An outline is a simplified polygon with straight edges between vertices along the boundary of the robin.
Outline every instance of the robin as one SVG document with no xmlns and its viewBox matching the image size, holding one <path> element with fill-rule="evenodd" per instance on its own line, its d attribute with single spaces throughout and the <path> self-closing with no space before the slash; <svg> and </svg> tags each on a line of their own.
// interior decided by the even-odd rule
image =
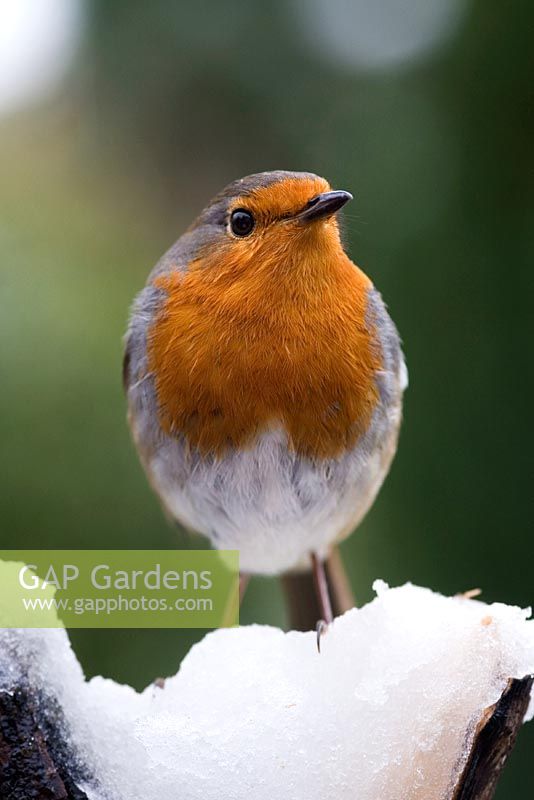
<svg viewBox="0 0 534 800">
<path fill-rule="evenodd" d="M 324 562 L 333 546 L 353 531 L 373 503 L 396 451 L 407 374 L 397 330 L 371 280 L 347 257 L 341 241 L 337 213 L 352 197 L 348 191 L 332 190 L 327 181 L 311 173 L 277 171 L 255 174 L 233 182 L 217 195 L 157 264 L 134 303 L 125 342 L 124 379 L 133 438 L 149 480 L 169 514 L 185 526 L 205 535 L 216 549 L 238 549 L 243 574 L 279 574 L 313 565 L 322 616 L 328 621 L 332 615 L 325 587 Z"/>
</svg>

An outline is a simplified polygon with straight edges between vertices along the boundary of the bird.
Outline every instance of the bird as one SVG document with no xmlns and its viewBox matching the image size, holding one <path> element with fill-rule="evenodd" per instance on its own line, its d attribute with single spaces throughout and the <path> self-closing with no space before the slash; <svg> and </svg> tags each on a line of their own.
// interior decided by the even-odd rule
<svg viewBox="0 0 534 800">
<path fill-rule="evenodd" d="M 370 278 L 350 260 L 343 245 L 338 216 L 352 195 L 346 190 L 333 190 L 326 180 L 312 173 L 279 170 L 257 173 L 232 182 L 216 195 L 151 271 L 131 310 L 124 348 L 123 377 L 132 436 L 146 474 L 168 515 L 186 528 L 204 535 L 214 548 L 239 550 L 241 575 L 280 575 L 313 568 L 321 618 L 330 623 L 333 615 L 323 567 L 331 551 L 356 528 L 370 508 L 388 472 L 397 447 L 407 372 L 398 331 Z"/>
</svg>

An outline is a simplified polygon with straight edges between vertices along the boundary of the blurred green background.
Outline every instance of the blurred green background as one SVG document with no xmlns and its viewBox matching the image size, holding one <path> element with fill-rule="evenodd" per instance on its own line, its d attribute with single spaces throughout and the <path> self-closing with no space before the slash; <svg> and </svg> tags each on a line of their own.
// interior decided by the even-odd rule
<svg viewBox="0 0 534 800">
<path fill-rule="evenodd" d="M 534 214 L 534 51 L 531 38 L 534 4 L 521 2 L 430 0 L 426 2 L 322 0 L 172 3 L 161 0 L 3 0 L 0 4 L 0 275 L 2 498 L 1 547 L 167 548 L 197 544 L 168 526 L 146 482 L 128 435 L 120 377 L 121 343 L 130 304 L 152 265 L 217 190 L 236 176 L 274 168 L 313 170 L 356 195 L 344 221 L 350 253 L 381 289 L 403 338 L 411 378 L 398 457 L 374 508 L 343 550 L 359 602 L 369 600 L 376 576 L 395 584 L 409 580 L 449 594 L 481 586 L 484 598 L 528 606 L 532 599 L 529 565 L 533 557 L 532 381 Z M 171 674 L 200 631 L 75 632 L 72 638 L 87 674 L 101 673 L 141 687 L 158 675 Z M 255 579 L 246 598 L 241 620 L 284 624 L 283 604 L 277 581 Z M 527 797 L 529 751 L 534 745 L 534 726 L 524 730 L 497 797 Z"/>
</svg>

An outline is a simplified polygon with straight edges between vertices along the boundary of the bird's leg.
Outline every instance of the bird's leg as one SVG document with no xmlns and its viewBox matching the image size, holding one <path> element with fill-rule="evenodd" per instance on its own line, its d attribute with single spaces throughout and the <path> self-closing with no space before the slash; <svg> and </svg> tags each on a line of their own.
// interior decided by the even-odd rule
<svg viewBox="0 0 534 800">
<path fill-rule="evenodd" d="M 334 615 L 339 616 L 355 606 L 355 600 L 349 580 L 343 564 L 340 551 L 338 547 L 334 546 L 325 564 L 325 568 L 327 579 Z"/>
<path fill-rule="evenodd" d="M 290 627 L 295 630 L 308 631 L 314 627 L 318 619 L 328 615 L 320 601 L 316 585 L 314 566 L 314 557 L 310 556 L 310 570 L 305 572 L 299 571 L 287 573 L 281 577 L 281 581 L 286 600 Z M 339 550 L 334 545 L 324 565 L 328 590 L 328 595 L 331 601 L 332 616 L 341 615 L 354 606 L 354 598 L 347 575 L 345 571 Z"/>
<path fill-rule="evenodd" d="M 332 623 L 333 617 L 332 610 L 327 579 L 324 562 L 318 557 L 316 553 L 311 554 L 314 583 L 322 619 L 328 624 Z"/>
<path fill-rule="evenodd" d="M 322 635 L 326 632 L 328 625 L 332 622 L 333 618 L 332 609 L 327 578 L 324 563 L 315 552 L 311 554 L 313 576 L 316 594 L 321 615 L 321 619 L 317 623 L 316 627 L 317 637 L 317 648 L 320 653 L 320 644 Z"/>
<path fill-rule="evenodd" d="M 220 627 L 233 627 L 239 619 L 239 612 L 250 578 L 250 574 L 240 573 L 238 581 L 238 593 L 235 592 L 236 586 L 234 582 L 232 586 L 232 591 L 229 596 L 227 604 L 223 611 Z"/>
<path fill-rule="evenodd" d="M 239 605 L 241 606 L 245 594 L 250 580 L 250 575 L 245 573 L 240 573 L 239 580 Z"/>
</svg>

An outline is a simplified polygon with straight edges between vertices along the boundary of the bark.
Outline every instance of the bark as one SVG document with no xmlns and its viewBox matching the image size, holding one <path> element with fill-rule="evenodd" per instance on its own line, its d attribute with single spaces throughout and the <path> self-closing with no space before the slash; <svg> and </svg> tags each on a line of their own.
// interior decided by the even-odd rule
<svg viewBox="0 0 534 800">
<path fill-rule="evenodd" d="M 528 707 L 533 680 L 532 675 L 519 680 L 512 680 L 497 704 L 489 710 L 479 724 L 470 755 L 451 800 L 490 800 L 494 795 L 498 781 L 506 761 L 514 745 Z"/>
<path fill-rule="evenodd" d="M 69 768 L 65 745 L 56 727 L 49 721 L 39 720 L 39 696 L 31 690 L 18 688 L 11 692 L 0 692 L 0 799 L 5 800 L 74 800 L 87 800 L 87 796 L 76 784 L 78 768 L 73 762 Z"/>
</svg>

